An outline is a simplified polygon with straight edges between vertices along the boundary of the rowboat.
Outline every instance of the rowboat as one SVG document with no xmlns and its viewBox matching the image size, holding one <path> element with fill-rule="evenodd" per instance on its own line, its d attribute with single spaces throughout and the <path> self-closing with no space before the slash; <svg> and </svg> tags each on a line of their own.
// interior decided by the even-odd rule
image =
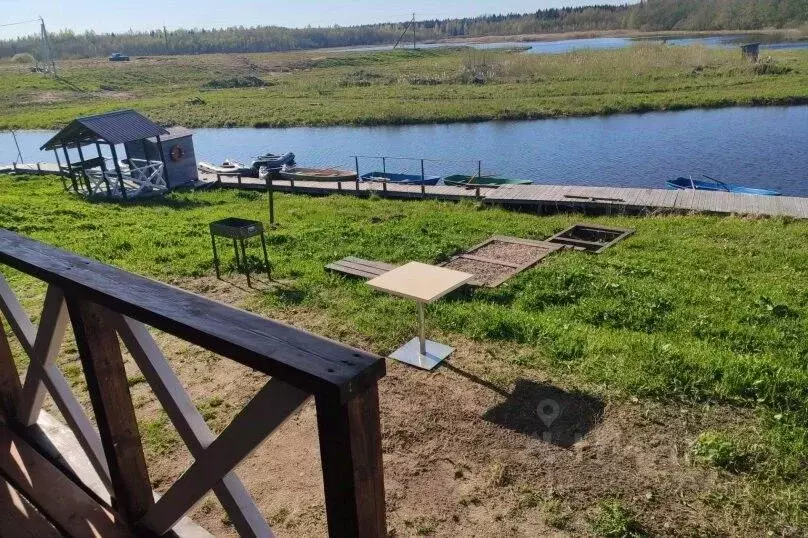
<svg viewBox="0 0 808 538">
<path fill-rule="evenodd" d="M 527 185 L 532 184 L 532 181 L 519 179 L 507 178 L 496 176 L 487 176 L 451 175 L 444 178 L 445 185 L 475 187 L 475 186 L 488 187 L 497 187 L 503 185 Z"/>
<path fill-rule="evenodd" d="M 282 178 L 292 181 L 310 181 L 331 182 L 352 181 L 356 180 L 357 176 L 355 172 L 343 170 L 335 169 L 304 168 L 300 167 L 284 165 L 281 169 L 279 173 Z"/>
<path fill-rule="evenodd" d="M 361 175 L 362 181 L 373 181 L 412 185 L 436 185 L 441 178 L 438 176 L 424 176 L 413 174 L 407 174 L 383 172 L 374 171 Z"/>
<path fill-rule="evenodd" d="M 668 189 L 683 190 L 699 190 L 725 192 L 744 194 L 771 196 L 778 196 L 782 194 L 776 190 L 748 187 L 740 185 L 727 183 L 707 176 L 703 176 L 706 180 L 681 177 L 671 180 L 666 181 L 666 185 Z"/>
<path fill-rule="evenodd" d="M 219 165 L 217 165 L 203 161 L 198 163 L 198 169 L 201 171 L 216 174 L 234 174 L 249 175 L 252 169 L 236 161 L 227 159 Z"/>
</svg>

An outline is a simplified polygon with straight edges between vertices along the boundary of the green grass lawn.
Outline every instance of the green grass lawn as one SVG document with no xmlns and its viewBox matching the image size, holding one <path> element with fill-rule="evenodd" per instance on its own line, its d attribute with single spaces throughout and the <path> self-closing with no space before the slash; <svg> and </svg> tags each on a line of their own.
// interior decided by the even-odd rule
<svg viewBox="0 0 808 538">
<path fill-rule="evenodd" d="M 487 341 L 517 343 L 525 352 L 508 360 L 521 367 L 538 368 L 579 381 L 610 399 L 636 398 L 704 405 L 718 403 L 754 410 L 758 420 L 754 432 L 705 432 L 694 452 L 696 459 L 743 476 L 746 488 L 729 498 L 714 500 L 757 520 L 801 528 L 808 524 L 808 405 L 808 340 L 806 334 L 808 315 L 808 249 L 808 222 L 783 219 L 751 219 L 698 216 L 621 217 L 543 216 L 481 208 L 470 203 L 412 202 L 335 196 L 323 198 L 278 194 L 275 202 L 279 228 L 268 233 L 269 252 L 279 284 L 259 297 L 266 315 L 304 308 L 333 319 L 329 336 L 351 342 L 364 342 L 375 352 L 387 354 L 417 329 L 412 303 L 376 293 L 361 282 L 325 273 L 323 265 L 349 254 L 394 263 L 416 260 L 436 263 L 495 234 L 540 239 L 582 220 L 637 229 L 633 236 L 599 256 L 575 252 L 557 254 L 498 288 L 460 292 L 429 307 L 430 322 L 437 331 Z M 0 176 L 0 226 L 140 274 L 174 282 L 213 273 L 207 223 L 227 215 L 267 220 L 267 197 L 251 192 L 221 191 L 174 193 L 164 199 L 137 203 L 91 203 L 63 192 L 59 179 L 52 177 Z M 14 287 L 30 298 L 42 293 L 28 278 L 4 269 Z"/>
<path fill-rule="evenodd" d="M 740 105 L 792 104 L 808 102 L 808 51 L 775 51 L 758 66 L 743 61 L 737 51 L 645 44 L 621 50 L 576 52 L 554 55 L 529 55 L 512 52 L 453 49 L 351 53 L 316 52 L 135 58 L 130 62 L 109 62 L 104 59 L 62 61 L 59 80 L 29 72 L 26 65 L 0 62 L 0 128 L 55 128 L 78 116 L 133 106 L 162 124 L 181 124 L 191 127 L 426 123 L 499 119 L 522 119 Z M 264 87 L 249 87 L 258 80 Z"/>
</svg>

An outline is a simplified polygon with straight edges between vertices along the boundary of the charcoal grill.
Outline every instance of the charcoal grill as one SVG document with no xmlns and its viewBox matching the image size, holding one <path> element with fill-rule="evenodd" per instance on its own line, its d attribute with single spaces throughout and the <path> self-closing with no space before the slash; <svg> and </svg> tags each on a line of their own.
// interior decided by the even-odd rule
<svg viewBox="0 0 808 538">
<path fill-rule="evenodd" d="M 247 239 L 254 237 L 260 237 L 267 277 L 271 280 L 271 268 L 268 257 L 263 225 L 260 221 L 256 221 L 234 217 L 229 217 L 209 224 L 213 252 L 214 264 L 217 278 L 221 279 L 218 253 L 216 242 L 216 236 L 231 239 L 233 243 L 236 265 L 246 276 L 248 286 L 251 286 L 250 272 L 247 260 L 245 243 Z"/>
</svg>

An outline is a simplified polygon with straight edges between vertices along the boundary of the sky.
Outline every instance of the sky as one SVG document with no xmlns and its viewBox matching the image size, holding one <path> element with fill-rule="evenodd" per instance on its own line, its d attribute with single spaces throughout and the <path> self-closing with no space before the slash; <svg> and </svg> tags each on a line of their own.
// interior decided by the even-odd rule
<svg viewBox="0 0 808 538">
<path fill-rule="evenodd" d="M 7 26 L 2 25 L 44 17 L 49 33 L 64 29 L 80 32 L 90 29 L 98 33 L 149 30 L 166 26 L 170 29 L 236 26 L 276 25 L 291 27 L 347 25 L 408 20 L 414 11 L 417 19 L 449 18 L 513 12 L 526 13 L 546 8 L 611 2 L 606 1 L 566 0 L 410 0 L 406 2 L 377 0 L 332 1 L 322 0 L 271 1 L 262 0 L 0 0 L 0 40 L 40 32 L 37 22 Z"/>
</svg>

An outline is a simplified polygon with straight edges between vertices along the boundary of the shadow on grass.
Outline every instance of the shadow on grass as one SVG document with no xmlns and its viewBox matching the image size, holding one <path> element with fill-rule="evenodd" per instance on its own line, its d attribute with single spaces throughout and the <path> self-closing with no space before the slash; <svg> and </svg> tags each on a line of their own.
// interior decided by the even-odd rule
<svg viewBox="0 0 808 538">
<path fill-rule="evenodd" d="M 569 392 L 554 386 L 525 379 L 518 379 L 511 394 L 504 393 L 507 400 L 483 413 L 483 418 L 488 421 L 517 432 L 536 437 L 560 447 L 568 448 L 587 435 L 601 420 L 605 406 L 601 399 L 586 394 Z"/>
</svg>

